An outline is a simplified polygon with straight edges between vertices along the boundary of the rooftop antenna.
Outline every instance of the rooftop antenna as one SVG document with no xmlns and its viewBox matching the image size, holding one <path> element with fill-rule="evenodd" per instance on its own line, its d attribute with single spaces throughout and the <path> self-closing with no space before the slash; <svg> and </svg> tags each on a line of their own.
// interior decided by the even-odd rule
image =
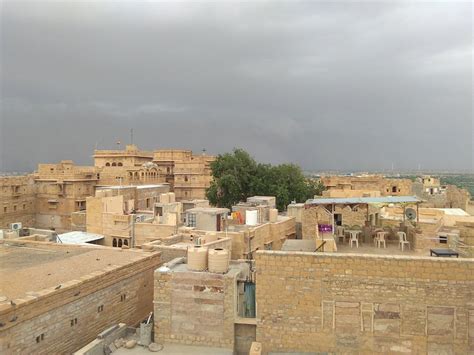
<svg viewBox="0 0 474 355">
<path fill-rule="evenodd" d="M 206 152 L 206 149 L 204 148 L 202 150 L 204 156 Z"/>
<path fill-rule="evenodd" d="M 134 139 L 133 134 L 133 128 L 131 128 L 130 131 L 131 144 L 132 146 L 134 144 L 134 140 L 133 137 Z"/>
</svg>

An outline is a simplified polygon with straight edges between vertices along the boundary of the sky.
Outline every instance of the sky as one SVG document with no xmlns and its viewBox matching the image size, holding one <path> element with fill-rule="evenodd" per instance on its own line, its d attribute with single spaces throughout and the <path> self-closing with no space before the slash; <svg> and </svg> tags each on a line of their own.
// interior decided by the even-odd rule
<svg viewBox="0 0 474 355">
<path fill-rule="evenodd" d="M 0 0 L 0 67 L 1 71 L 0 112 L 0 171 L 32 171 L 40 163 L 52 163 L 71 158 L 77 164 L 91 165 L 93 149 L 113 149 L 130 142 L 130 128 L 134 129 L 134 142 L 142 149 L 179 148 L 218 154 L 242 147 L 259 161 L 277 164 L 292 162 L 307 170 L 341 170 L 376 171 L 396 169 L 474 170 L 473 131 L 473 4 L 469 1 L 343 1 L 169 2 L 147 1 L 44 1 Z"/>
</svg>

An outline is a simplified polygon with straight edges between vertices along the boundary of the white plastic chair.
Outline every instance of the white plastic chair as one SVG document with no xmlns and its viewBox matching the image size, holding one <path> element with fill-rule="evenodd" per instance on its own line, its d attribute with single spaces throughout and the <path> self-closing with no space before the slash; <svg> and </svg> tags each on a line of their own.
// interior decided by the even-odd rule
<svg viewBox="0 0 474 355">
<path fill-rule="evenodd" d="M 336 229 L 336 237 L 339 242 L 340 237 L 341 238 L 343 239 L 343 242 L 345 242 L 345 237 L 346 239 L 344 227 L 340 226 L 337 226 Z"/>
<path fill-rule="evenodd" d="M 351 249 L 353 246 L 354 241 L 356 244 L 357 249 L 359 247 L 358 238 L 358 232 L 356 231 L 351 231 L 350 234 L 350 243 Z"/>
<path fill-rule="evenodd" d="M 383 243 L 385 249 L 386 247 L 386 243 L 385 236 L 386 232 L 378 232 L 376 238 L 377 247 L 380 248 L 382 243 Z"/>
<path fill-rule="evenodd" d="M 411 249 L 410 247 L 410 243 L 407 239 L 406 233 L 401 231 L 400 230 L 397 234 L 399 238 L 399 246 L 403 252 L 405 244 L 408 245 L 408 248 Z"/>
</svg>

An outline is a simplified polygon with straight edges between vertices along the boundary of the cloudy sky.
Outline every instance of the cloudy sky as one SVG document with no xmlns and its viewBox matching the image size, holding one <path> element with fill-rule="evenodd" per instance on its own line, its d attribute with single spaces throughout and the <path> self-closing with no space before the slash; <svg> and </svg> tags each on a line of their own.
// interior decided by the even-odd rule
<svg viewBox="0 0 474 355">
<path fill-rule="evenodd" d="M 295 162 L 307 170 L 336 169 L 376 170 L 391 169 L 418 169 L 473 169 L 473 122 L 472 100 L 473 10 L 471 2 L 441 1 L 374 2 L 334 1 L 203 2 L 105 1 L 45 1 L 1 0 L 1 52 L 0 171 L 33 170 L 37 163 L 72 159 L 79 164 L 91 164 L 94 147 L 114 149 L 117 141 L 130 142 L 130 128 L 134 129 L 135 142 L 144 149 L 182 148 L 219 153 L 238 147 L 246 149 L 258 160 L 272 163 Z"/>
</svg>

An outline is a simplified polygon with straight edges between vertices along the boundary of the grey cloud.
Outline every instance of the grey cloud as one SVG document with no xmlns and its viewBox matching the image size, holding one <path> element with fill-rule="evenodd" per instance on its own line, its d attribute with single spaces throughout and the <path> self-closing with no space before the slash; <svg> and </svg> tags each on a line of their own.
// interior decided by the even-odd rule
<svg viewBox="0 0 474 355">
<path fill-rule="evenodd" d="M 38 162 L 71 158 L 80 163 L 89 163 L 94 146 L 114 147 L 116 140 L 127 141 L 130 127 L 134 128 L 136 142 L 145 149 L 180 147 L 219 153 L 238 147 L 246 148 L 259 160 L 276 163 L 290 161 L 301 164 L 304 169 L 387 169 L 393 163 L 399 168 L 464 169 L 473 169 L 472 84 L 472 4 L 465 2 L 280 2 L 236 3 L 112 2 L 45 2 L 3 1 L 1 17 L 1 40 L 2 86 L 0 170 L 32 170 Z"/>
</svg>

